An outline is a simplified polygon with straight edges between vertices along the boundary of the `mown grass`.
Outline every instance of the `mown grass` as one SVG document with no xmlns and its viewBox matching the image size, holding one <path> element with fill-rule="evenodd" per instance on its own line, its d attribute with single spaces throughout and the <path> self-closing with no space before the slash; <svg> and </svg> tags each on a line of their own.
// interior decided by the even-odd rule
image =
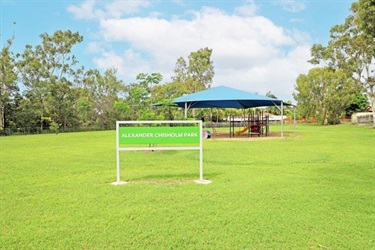
<svg viewBox="0 0 375 250">
<path fill-rule="evenodd" d="M 199 175 L 198 151 L 121 152 L 122 180 L 130 180 L 129 184 L 122 186 L 113 186 L 109 184 L 116 180 L 115 143 L 115 131 L 110 131 L 4 137 L 0 138 L 1 228 L 0 249 L 102 249 L 106 248 L 129 249 L 361 249 L 373 249 L 375 237 L 375 129 L 344 124 L 339 126 L 329 126 L 299 125 L 294 133 L 288 125 L 285 139 L 230 141 L 204 140 L 204 177 L 213 181 L 208 185 L 200 185 L 193 182 Z"/>
</svg>

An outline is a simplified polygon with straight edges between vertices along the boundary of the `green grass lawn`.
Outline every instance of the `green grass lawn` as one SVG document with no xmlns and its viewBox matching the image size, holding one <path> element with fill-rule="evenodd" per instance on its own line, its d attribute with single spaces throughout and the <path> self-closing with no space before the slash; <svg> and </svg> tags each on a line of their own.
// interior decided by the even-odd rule
<svg viewBox="0 0 375 250">
<path fill-rule="evenodd" d="M 7 249 L 237 249 L 375 249 L 375 129 L 345 124 L 336 126 L 299 125 L 294 133 L 287 124 L 285 139 L 275 139 L 236 141 L 204 140 L 204 177 L 212 181 L 210 185 L 200 185 L 193 182 L 199 177 L 199 152 L 192 151 L 121 152 L 122 180 L 131 181 L 125 186 L 110 186 L 116 179 L 115 131 L 0 137 L 0 249 Z"/>
</svg>

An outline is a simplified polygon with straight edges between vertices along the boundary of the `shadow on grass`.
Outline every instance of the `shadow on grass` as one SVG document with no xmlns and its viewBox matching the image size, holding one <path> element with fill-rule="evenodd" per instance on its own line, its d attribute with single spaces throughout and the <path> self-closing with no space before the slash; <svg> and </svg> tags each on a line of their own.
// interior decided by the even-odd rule
<svg viewBox="0 0 375 250">
<path fill-rule="evenodd" d="M 152 174 L 134 178 L 127 180 L 130 183 L 134 183 L 153 184 L 161 185 L 176 184 L 187 184 L 199 179 L 199 173 L 188 173 L 184 174 Z M 204 174 L 204 179 L 207 179 L 211 180 L 215 178 L 215 176 L 219 176 L 219 173 L 210 173 L 210 174 L 206 176 Z"/>
</svg>

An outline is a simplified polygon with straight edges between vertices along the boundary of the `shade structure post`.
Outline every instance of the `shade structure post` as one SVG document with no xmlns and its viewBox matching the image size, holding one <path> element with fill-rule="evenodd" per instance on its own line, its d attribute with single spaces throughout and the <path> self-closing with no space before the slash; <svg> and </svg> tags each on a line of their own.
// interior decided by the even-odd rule
<svg viewBox="0 0 375 250">
<path fill-rule="evenodd" d="M 203 176 L 203 142 L 201 137 L 200 142 L 200 146 L 199 144 L 200 150 L 200 171 L 199 180 L 200 182 L 204 181 Z M 202 124 L 201 122 L 200 129 L 200 135 L 202 135 Z"/>
<path fill-rule="evenodd" d="M 185 110 L 184 117 L 186 120 L 187 118 L 187 102 L 185 102 L 185 108 L 184 112 Z"/>
<path fill-rule="evenodd" d="M 281 102 L 281 138 L 285 137 L 284 136 L 284 129 L 283 114 L 283 102 Z"/>
<path fill-rule="evenodd" d="M 185 114 L 185 119 L 187 119 L 187 115 L 188 109 L 192 109 L 194 111 L 195 108 L 225 108 L 244 109 L 268 106 L 275 106 L 279 109 L 283 109 L 284 104 L 281 100 L 244 91 L 224 86 L 220 86 L 216 87 L 203 90 L 176 98 L 173 102 L 173 104 L 182 109 L 184 109 Z M 286 107 L 291 104 L 285 103 Z M 283 131 L 282 134 L 283 137 Z"/>
<path fill-rule="evenodd" d="M 296 109 L 294 105 L 293 107 L 294 118 L 293 125 L 293 130 L 297 129 L 296 128 Z"/>
</svg>

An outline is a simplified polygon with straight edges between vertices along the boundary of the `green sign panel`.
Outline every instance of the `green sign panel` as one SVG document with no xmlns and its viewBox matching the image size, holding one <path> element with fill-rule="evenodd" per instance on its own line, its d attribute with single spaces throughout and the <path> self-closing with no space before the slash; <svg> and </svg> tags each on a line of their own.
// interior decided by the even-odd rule
<svg viewBox="0 0 375 250">
<path fill-rule="evenodd" d="M 178 126 L 176 127 L 119 127 L 119 143 L 122 144 L 185 144 L 200 143 L 200 135 L 199 126 Z"/>
</svg>

